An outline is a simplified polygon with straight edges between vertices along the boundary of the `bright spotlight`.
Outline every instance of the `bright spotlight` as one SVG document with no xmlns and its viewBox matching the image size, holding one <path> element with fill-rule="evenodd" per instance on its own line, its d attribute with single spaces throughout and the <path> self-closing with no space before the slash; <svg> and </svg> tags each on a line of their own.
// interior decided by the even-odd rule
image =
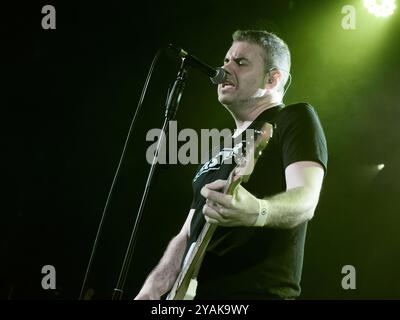
<svg viewBox="0 0 400 320">
<path fill-rule="evenodd" d="M 379 171 L 383 169 L 385 166 L 384 164 L 378 164 L 377 167 Z"/>
<path fill-rule="evenodd" d="M 371 13 L 378 17 L 386 17 L 393 14 L 396 7 L 396 3 L 395 0 L 383 0 L 379 1 L 375 0 L 364 0 L 364 5 L 368 10 Z"/>
</svg>

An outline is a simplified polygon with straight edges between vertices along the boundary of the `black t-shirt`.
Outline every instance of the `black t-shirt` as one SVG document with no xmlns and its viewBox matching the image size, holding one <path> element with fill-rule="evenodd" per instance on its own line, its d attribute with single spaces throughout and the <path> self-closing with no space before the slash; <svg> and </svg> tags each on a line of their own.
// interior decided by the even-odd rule
<svg viewBox="0 0 400 320">
<path fill-rule="evenodd" d="M 199 283 L 196 299 L 251 299 L 288 298 L 297 297 L 300 293 L 300 283 L 307 221 L 291 229 L 260 228 L 256 227 L 218 227 L 210 242 L 198 277 Z M 284 107 L 281 105 L 266 109 L 248 128 L 258 130 L 266 121 L 274 125 L 273 135 L 258 161 L 248 182 L 242 185 L 256 197 L 263 198 L 286 191 L 285 168 L 292 163 L 299 161 L 315 161 L 322 165 L 326 174 L 327 166 L 327 146 L 323 130 L 315 110 L 305 102 Z M 194 196 L 192 206 L 195 211 L 191 225 L 191 234 L 188 247 L 195 241 L 205 222 L 202 210 L 206 199 L 199 192 L 203 186 L 218 179 L 226 179 L 236 164 L 231 158 L 232 151 L 222 147 L 220 152 L 199 168 L 193 180 Z"/>
</svg>

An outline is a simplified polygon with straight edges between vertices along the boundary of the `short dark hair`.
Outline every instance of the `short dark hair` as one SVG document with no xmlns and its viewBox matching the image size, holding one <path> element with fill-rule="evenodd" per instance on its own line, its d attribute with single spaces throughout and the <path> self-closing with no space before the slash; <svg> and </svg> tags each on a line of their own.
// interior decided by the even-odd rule
<svg viewBox="0 0 400 320">
<path fill-rule="evenodd" d="M 287 45 L 283 40 L 273 33 L 261 30 L 236 30 L 232 36 L 233 42 L 238 42 L 242 41 L 256 44 L 263 48 L 264 52 L 264 62 L 265 72 L 269 72 L 271 69 L 276 68 L 283 71 L 282 76 L 282 89 L 287 81 L 289 76 L 291 64 L 291 58 L 289 49 Z"/>
</svg>

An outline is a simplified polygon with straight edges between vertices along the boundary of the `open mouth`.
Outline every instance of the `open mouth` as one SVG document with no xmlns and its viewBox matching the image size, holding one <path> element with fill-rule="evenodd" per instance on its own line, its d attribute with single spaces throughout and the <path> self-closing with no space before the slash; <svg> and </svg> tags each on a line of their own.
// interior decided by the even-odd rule
<svg viewBox="0 0 400 320">
<path fill-rule="evenodd" d="M 234 88 L 235 86 L 233 82 L 229 81 L 224 81 L 226 82 L 222 83 L 222 88 L 230 88 L 228 87 Z"/>
</svg>

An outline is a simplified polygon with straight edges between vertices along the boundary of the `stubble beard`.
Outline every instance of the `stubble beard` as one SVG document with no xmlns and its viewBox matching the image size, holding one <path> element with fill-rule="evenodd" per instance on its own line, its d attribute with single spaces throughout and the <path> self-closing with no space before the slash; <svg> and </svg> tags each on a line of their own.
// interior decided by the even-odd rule
<svg viewBox="0 0 400 320">
<path fill-rule="evenodd" d="M 248 98 L 236 99 L 219 99 L 219 102 L 231 113 L 237 115 L 241 115 L 247 111 L 249 111 L 253 109 L 263 98 L 264 97 L 246 97 Z"/>
</svg>

